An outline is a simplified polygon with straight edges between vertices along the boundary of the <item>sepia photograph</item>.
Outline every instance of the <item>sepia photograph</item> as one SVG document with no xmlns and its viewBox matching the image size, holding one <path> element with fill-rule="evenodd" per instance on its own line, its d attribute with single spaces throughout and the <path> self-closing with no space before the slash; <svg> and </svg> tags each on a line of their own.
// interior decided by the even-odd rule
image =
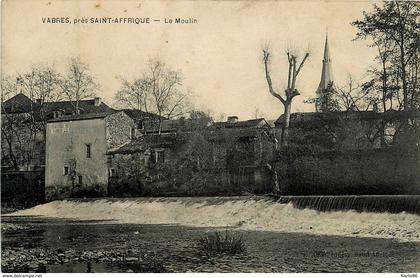
<svg viewBox="0 0 420 278">
<path fill-rule="evenodd" d="M 418 278 L 420 268 L 420 1 L 275 0 L 271 1 L 237 0 L 2 0 L 1 6 L 1 277 L 52 277 L 60 273 L 71 276 L 99 273 L 125 274 L 184 273 L 274 273 L 279 276 L 336 273 L 363 277 L 368 274 L 391 274 L 395 277 Z"/>
</svg>

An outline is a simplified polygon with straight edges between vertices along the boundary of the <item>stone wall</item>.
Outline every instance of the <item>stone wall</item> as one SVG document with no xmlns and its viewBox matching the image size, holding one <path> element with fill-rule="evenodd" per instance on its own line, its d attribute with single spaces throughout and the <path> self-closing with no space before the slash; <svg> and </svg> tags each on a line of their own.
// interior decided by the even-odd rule
<svg viewBox="0 0 420 278">
<path fill-rule="evenodd" d="M 373 194 L 377 195 L 394 194 L 420 194 L 420 150 L 407 150 L 396 148 L 384 148 L 384 149 L 345 151 L 332 151 L 316 153 L 283 151 L 280 155 L 276 163 L 281 193 L 285 195 L 320 195 Z"/>
<path fill-rule="evenodd" d="M 131 133 L 132 128 L 135 128 L 135 124 L 132 118 L 123 112 L 119 112 L 110 115 L 106 117 L 106 131 L 107 149 L 110 149 L 121 146 L 123 144 L 131 140 Z"/>
</svg>

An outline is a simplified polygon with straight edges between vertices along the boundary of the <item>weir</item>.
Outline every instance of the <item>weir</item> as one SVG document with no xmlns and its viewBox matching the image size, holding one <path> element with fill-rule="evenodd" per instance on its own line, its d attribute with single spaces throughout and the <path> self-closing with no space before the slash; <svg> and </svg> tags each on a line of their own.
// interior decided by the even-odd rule
<svg viewBox="0 0 420 278">
<path fill-rule="evenodd" d="M 309 209 L 313 209 L 324 212 L 331 211 L 337 211 L 354 210 L 358 212 L 381 212 L 398 213 L 405 212 L 420 215 L 420 195 L 349 195 L 345 196 L 277 196 L 279 202 L 283 204 L 291 203 L 295 208 L 302 209 L 308 208 Z"/>
<path fill-rule="evenodd" d="M 237 197 L 172 197 L 150 198 L 119 198 L 58 200 L 27 209 L 8 214 L 2 217 L 44 217 L 48 219 L 58 218 L 71 220 L 92 221 L 91 224 L 105 223 L 134 224 L 151 225 L 156 224 L 189 226 L 194 227 L 228 228 L 271 232 L 296 233 L 304 233 L 322 235 L 390 238 L 399 240 L 420 242 L 420 216 L 418 212 L 418 196 L 299 196 L 284 196 L 280 198 L 273 198 L 261 196 L 239 196 Z M 406 210 L 400 213 L 355 211 L 358 207 L 362 210 L 376 210 L 381 209 L 389 211 Z M 311 206 L 325 212 L 312 209 L 300 209 L 295 206 L 303 208 Z M 386 205 L 380 206 L 383 201 Z M 405 213 L 409 211 L 417 213 Z M 414 207 L 408 209 L 409 205 Z"/>
</svg>

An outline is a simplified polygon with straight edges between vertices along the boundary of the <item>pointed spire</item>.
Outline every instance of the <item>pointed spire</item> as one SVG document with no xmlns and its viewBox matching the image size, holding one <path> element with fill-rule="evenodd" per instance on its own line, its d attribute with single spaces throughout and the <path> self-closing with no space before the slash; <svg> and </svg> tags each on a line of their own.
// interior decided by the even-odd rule
<svg viewBox="0 0 420 278">
<path fill-rule="evenodd" d="M 321 91 L 327 89 L 328 85 L 333 82 L 333 78 L 332 73 L 330 53 L 329 49 L 328 40 L 328 33 L 327 31 L 326 35 L 324 51 L 322 70 L 320 83 L 318 87 L 318 91 Z"/>
<path fill-rule="evenodd" d="M 331 99 L 332 93 L 335 89 L 332 72 L 330 53 L 329 49 L 328 40 L 328 30 L 326 34 L 324 50 L 324 54 L 322 62 L 322 66 L 321 79 L 318 88 L 316 92 L 317 96 L 317 102 L 315 103 L 315 107 L 316 111 L 321 112 L 330 111 L 331 107 Z"/>
<path fill-rule="evenodd" d="M 325 45 L 324 50 L 324 57 L 323 61 L 325 62 L 326 61 L 331 62 L 329 50 L 328 39 L 328 30 L 326 33 Z"/>
</svg>

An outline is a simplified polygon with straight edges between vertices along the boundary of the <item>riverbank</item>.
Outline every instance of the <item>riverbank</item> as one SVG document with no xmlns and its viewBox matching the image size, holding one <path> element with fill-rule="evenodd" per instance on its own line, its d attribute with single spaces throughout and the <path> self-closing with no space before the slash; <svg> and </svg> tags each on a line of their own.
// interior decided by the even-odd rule
<svg viewBox="0 0 420 278">
<path fill-rule="evenodd" d="M 2 217 L 2 272 L 187 272 L 416 272 L 420 271 L 420 242 L 404 242 L 388 239 L 364 238 L 261 231 L 235 230 L 243 235 L 247 252 L 234 255 L 213 255 L 203 254 L 197 247 L 197 242 L 202 236 L 217 230 L 225 230 L 226 227 L 203 228 L 172 225 L 148 225 L 85 221 L 76 221 L 35 217 Z"/>
</svg>

